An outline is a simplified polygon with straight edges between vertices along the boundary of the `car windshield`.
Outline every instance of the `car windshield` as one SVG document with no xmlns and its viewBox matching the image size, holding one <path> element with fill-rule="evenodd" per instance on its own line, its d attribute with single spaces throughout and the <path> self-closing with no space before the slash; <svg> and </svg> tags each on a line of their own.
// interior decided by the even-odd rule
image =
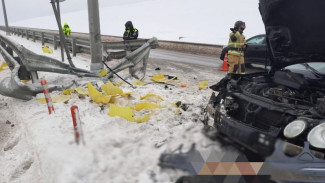
<svg viewBox="0 0 325 183">
<path fill-rule="evenodd" d="M 263 44 L 265 37 L 266 36 L 260 36 L 252 38 L 247 41 L 247 44 Z"/>
<path fill-rule="evenodd" d="M 298 64 L 297 64 L 286 67 L 286 69 L 293 70 L 311 70 L 313 73 L 314 71 L 320 74 L 325 75 L 325 63 L 315 62 L 310 62 L 312 63 Z"/>
</svg>

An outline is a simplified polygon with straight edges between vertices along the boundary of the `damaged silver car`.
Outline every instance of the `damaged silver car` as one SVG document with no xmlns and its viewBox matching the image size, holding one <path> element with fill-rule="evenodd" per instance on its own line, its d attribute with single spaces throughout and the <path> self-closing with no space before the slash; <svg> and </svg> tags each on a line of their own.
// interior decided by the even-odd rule
<svg viewBox="0 0 325 183">
<path fill-rule="evenodd" d="M 288 177 L 277 177 L 281 180 L 290 177 L 292 181 L 305 180 L 325 180 L 325 75 L 325 37 L 323 31 L 325 27 L 325 0 L 259 0 L 259 7 L 266 31 L 266 40 L 271 62 L 270 69 L 265 72 L 242 75 L 228 75 L 211 88 L 218 92 L 216 96 L 212 95 L 207 109 L 214 119 L 213 125 L 217 130 L 218 137 L 229 140 L 271 164 L 273 169 L 280 173 L 284 169 Z"/>
</svg>

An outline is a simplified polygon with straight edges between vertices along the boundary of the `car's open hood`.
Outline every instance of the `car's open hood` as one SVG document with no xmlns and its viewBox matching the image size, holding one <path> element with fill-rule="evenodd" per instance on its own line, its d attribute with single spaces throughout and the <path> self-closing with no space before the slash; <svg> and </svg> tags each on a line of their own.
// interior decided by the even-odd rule
<svg viewBox="0 0 325 183">
<path fill-rule="evenodd" d="M 259 6 L 263 21 L 265 25 L 268 46 L 271 54 L 272 66 L 272 70 L 277 70 L 289 65 L 299 63 L 312 61 L 315 62 L 325 62 L 325 0 L 259 0 Z"/>
</svg>

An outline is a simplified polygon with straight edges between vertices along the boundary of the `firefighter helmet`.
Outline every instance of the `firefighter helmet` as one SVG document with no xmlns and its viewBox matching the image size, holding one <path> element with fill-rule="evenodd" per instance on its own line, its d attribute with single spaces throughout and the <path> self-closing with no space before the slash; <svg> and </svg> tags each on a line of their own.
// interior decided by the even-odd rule
<svg viewBox="0 0 325 183">
<path fill-rule="evenodd" d="M 245 22 L 238 20 L 240 21 L 236 21 L 234 25 L 234 29 L 239 30 L 242 25 L 245 25 Z"/>
</svg>

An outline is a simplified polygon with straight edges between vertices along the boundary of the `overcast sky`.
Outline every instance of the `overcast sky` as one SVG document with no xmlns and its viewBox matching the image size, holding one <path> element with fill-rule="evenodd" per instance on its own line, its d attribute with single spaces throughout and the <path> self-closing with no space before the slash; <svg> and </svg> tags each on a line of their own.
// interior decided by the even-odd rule
<svg viewBox="0 0 325 183">
<path fill-rule="evenodd" d="M 248 38 L 255 35 L 265 33 L 265 29 L 258 9 L 258 0 L 161 0 L 99 0 L 100 10 L 100 22 L 101 34 L 106 35 L 121 36 L 124 31 L 124 22 L 131 20 L 140 33 L 138 38 L 149 38 L 156 37 L 160 40 L 191 42 L 211 44 L 226 44 L 228 41 L 229 28 L 233 26 L 235 21 L 242 20 L 246 22 L 247 28 L 244 35 Z M 58 30 L 57 24 L 51 7 L 50 0 L 6 0 L 9 17 L 9 26 L 18 26 L 54 30 Z M 67 22 L 72 30 L 72 32 L 79 32 L 88 33 L 89 29 L 87 4 L 88 0 L 68 0 L 65 2 L 61 3 L 61 16 L 62 22 Z M 32 4 L 25 2 L 34 2 Z"/>
<path fill-rule="evenodd" d="M 8 19 L 9 23 L 23 20 L 32 18 L 45 16 L 54 14 L 50 0 L 5 0 L 7 12 Z M 76 11 L 80 10 L 87 9 L 87 0 L 67 0 L 60 4 L 61 10 L 63 13 Z M 153 1 L 151 0 L 99 0 L 99 5 L 103 7 L 103 6 L 107 6 L 126 3 L 133 3 L 141 1 Z M 2 3 L 1 2 L 0 14 L 1 18 L 0 19 L 0 24 L 4 26 L 4 23 Z"/>
</svg>

